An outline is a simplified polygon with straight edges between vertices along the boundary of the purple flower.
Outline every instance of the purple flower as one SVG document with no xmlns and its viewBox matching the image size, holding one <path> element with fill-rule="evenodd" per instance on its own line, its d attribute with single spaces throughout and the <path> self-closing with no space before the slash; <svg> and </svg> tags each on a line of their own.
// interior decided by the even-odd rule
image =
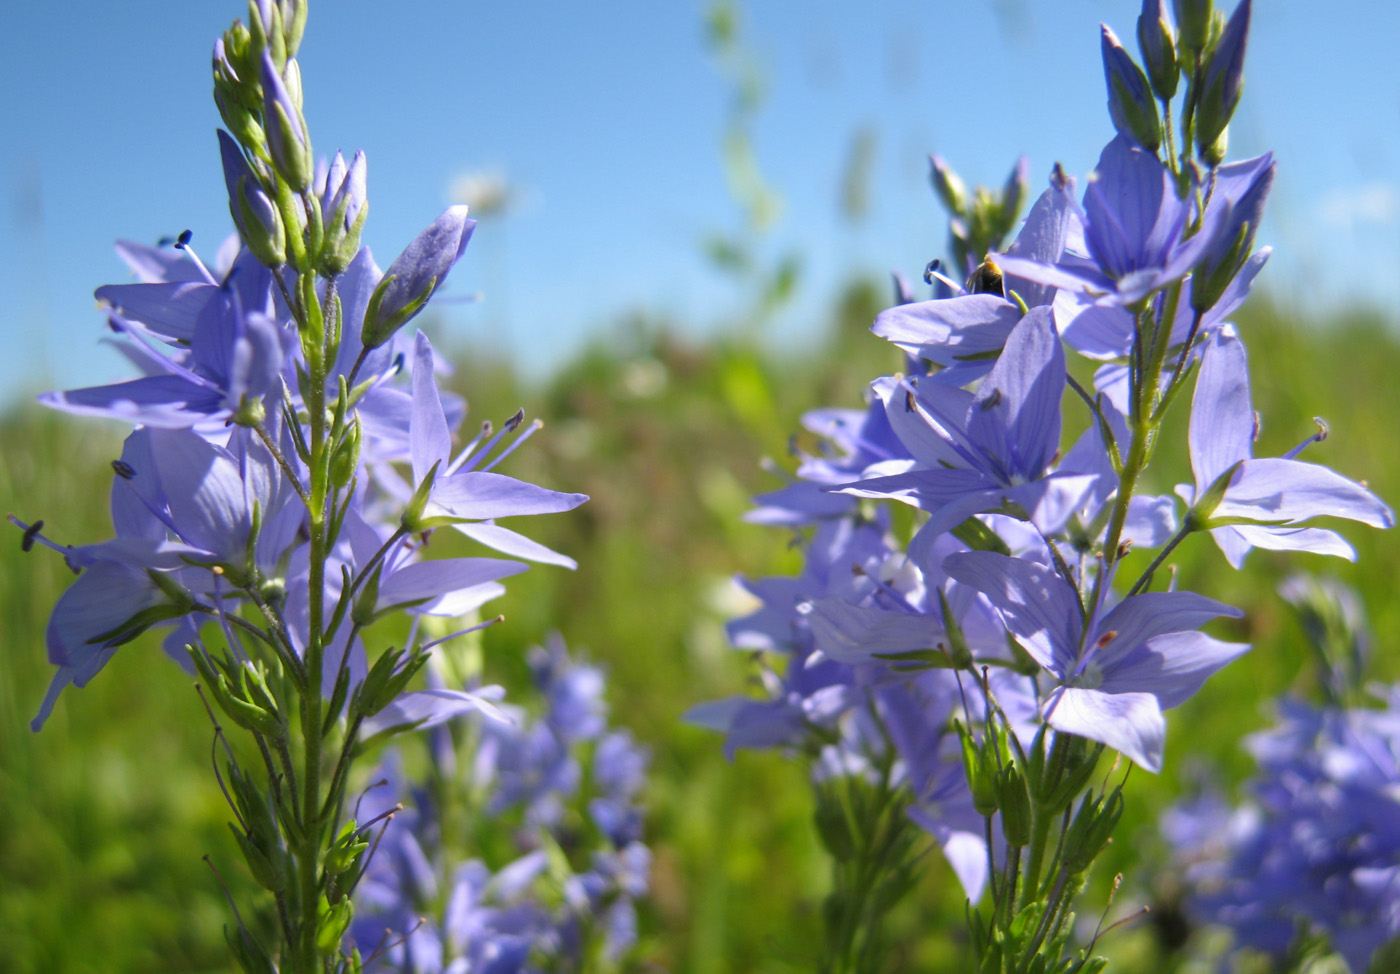
<svg viewBox="0 0 1400 974">
<path fill-rule="evenodd" d="M 464 251 L 477 222 L 467 218 L 467 206 L 452 206 L 414 239 L 389 267 L 370 301 L 361 329 L 361 342 L 368 348 L 378 347 L 424 307 Z"/>
<path fill-rule="evenodd" d="M 1109 745 L 1151 772 L 1160 771 L 1166 725 L 1161 712 L 1189 699 L 1212 673 L 1247 650 L 1249 645 L 1223 642 L 1194 630 L 1218 616 L 1241 617 L 1240 610 L 1190 592 L 1147 593 L 1128 597 L 1110 609 L 1099 603 L 1085 617 L 1076 589 L 1055 572 L 1032 562 L 988 552 L 967 552 L 949 556 L 943 564 L 950 576 L 983 592 L 999 610 L 1010 632 L 1021 639 L 1026 650 L 1058 682 L 1043 706 L 1044 719 L 1052 728 Z"/>
<path fill-rule="evenodd" d="M 1124 48 L 1114 32 L 1106 25 L 1101 25 L 1101 49 L 1108 95 L 1108 108 L 1115 128 L 1121 135 L 1132 139 L 1147 150 L 1155 152 L 1161 141 L 1161 123 L 1148 78 Z"/>
<path fill-rule="evenodd" d="M 1197 233 L 1184 238 L 1194 204 L 1178 197 L 1170 171 L 1152 154 L 1120 135 L 1106 146 L 1086 189 L 1080 214 L 1090 263 L 1070 259 L 1048 264 L 1010 254 L 996 257 L 1003 270 L 1047 285 L 1091 294 L 1102 303 L 1133 307 L 1152 293 L 1183 278 L 1215 243 L 1229 219 L 1228 207 L 1210 207 Z"/>
<path fill-rule="evenodd" d="M 1302 550 L 1354 559 L 1354 550 L 1341 536 L 1328 529 L 1298 526 L 1313 518 L 1323 516 L 1342 517 L 1385 529 L 1395 523 L 1390 509 L 1370 491 L 1322 466 L 1292 459 L 1300 447 L 1283 458 L 1253 459 L 1252 453 L 1256 422 L 1250 399 L 1246 352 L 1231 328 L 1221 328 L 1212 337 L 1206 348 L 1192 404 L 1190 446 L 1195 485 L 1179 485 L 1176 492 L 1193 507 L 1192 518 L 1211 534 L 1232 565 L 1239 568 L 1251 546 L 1279 550 Z"/>
<path fill-rule="evenodd" d="M 502 436 L 517 429 L 518 423 L 509 425 L 484 443 L 478 437 L 453 457 L 451 438 L 442 401 L 435 382 L 432 346 L 420 331 L 414 348 L 412 410 L 409 426 L 409 447 L 414 486 L 421 489 L 427 477 L 433 476 L 420 517 L 444 519 L 462 533 L 506 554 L 573 567 L 572 561 L 493 522 L 500 517 L 568 511 L 587 500 L 587 495 L 552 491 L 490 471 L 516 444 L 492 459 L 491 453 Z M 528 428 L 515 443 L 519 443 L 534 428 Z"/>
<path fill-rule="evenodd" d="M 898 305 L 878 314 L 871 331 L 893 343 L 910 355 L 928 359 L 944 368 L 935 374 L 935 381 L 959 386 L 984 376 L 1022 316 L 1017 304 L 999 295 L 962 293 L 952 297 Z M 1044 265 L 1060 261 L 1074 229 L 1072 187 L 1059 173 L 1032 207 L 1017 238 L 1006 253 Z M 1010 275 L 1003 279 L 1009 295 L 1013 290 L 1031 309 L 1051 302 L 1055 290 L 1030 279 Z"/>
<path fill-rule="evenodd" d="M 922 531 L 931 537 L 952 529 L 972 514 L 1005 510 L 1030 519 L 1045 532 L 1059 529 L 1092 481 L 1088 476 L 1060 476 L 1050 471 L 1060 438 L 1060 402 L 1065 384 L 1065 360 L 1049 307 L 1034 308 L 1012 331 L 999 358 L 974 395 L 959 388 L 914 380 L 881 380 L 874 386 L 884 401 L 891 425 L 915 461 L 891 465 L 896 470 L 884 475 L 880 465 L 868 469 L 864 479 L 837 489 L 854 496 L 896 499 L 928 511 L 932 515 Z"/>
</svg>

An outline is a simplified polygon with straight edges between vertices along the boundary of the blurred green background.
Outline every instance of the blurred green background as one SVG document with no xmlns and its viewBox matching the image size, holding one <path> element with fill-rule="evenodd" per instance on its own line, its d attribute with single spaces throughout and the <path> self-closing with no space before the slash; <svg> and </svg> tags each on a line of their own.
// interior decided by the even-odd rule
<svg viewBox="0 0 1400 974">
<path fill-rule="evenodd" d="M 640 969 L 700 973 L 812 971 L 827 868 L 813 835 L 810 792 L 799 764 L 772 753 L 741 753 L 732 764 L 721 756 L 719 738 L 678 719 L 694 703 L 739 691 L 754 675 L 751 659 L 726 647 L 721 623 L 739 609 L 730 576 L 795 571 L 799 562 L 786 534 L 742 522 L 750 495 L 777 483 L 759 464 L 765 455 L 782 463 L 802 411 L 818 405 L 857 405 L 868 378 L 898 367 L 893 350 L 866 330 L 887 297 L 884 283 L 853 281 L 801 350 L 770 348 L 741 323 L 704 344 L 681 338 L 667 322 L 628 320 L 546 382 L 522 385 L 507 363 L 464 349 L 455 381 L 476 418 L 505 416 L 524 403 L 547 427 L 512 458 L 512 473 L 538 483 L 590 493 L 592 501 L 572 514 L 535 519 L 532 536 L 579 559 L 578 572 L 535 566 L 495 605 L 508 620 L 486 634 L 488 676 L 522 687 L 524 649 L 555 628 L 607 668 L 614 718 L 652 748 L 648 838 L 655 852 L 653 893 L 644 909 Z M 222 971 L 228 969 L 220 930 L 227 907 L 203 856 L 209 855 L 236 893 L 248 892 L 209 770 L 212 734 L 189 680 L 148 638 L 123 648 L 87 690 L 68 692 L 42 734 L 27 729 L 50 677 L 42 640 L 49 608 L 72 576 L 51 552 L 20 553 L 18 531 L 0 550 L 6 652 L 0 658 L 0 969 L 18 972 Z M 1359 562 L 1254 552 L 1243 573 L 1232 572 L 1210 542 L 1187 544 L 1180 553 L 1181 584 L 1247 609 L 1249 619 L 1231 634 L 1256 646 L 1171 717 L 1166 772 L 1131 776 L 1129 813 L 1112 854 L 1093 874 L 1091 887 L 1106 892 L 1114 870 L 1128 875 L 1113 916 L 1167 892 L 1157 877 L 1156 814 L 1209 768 L 1235 783 L 1252 768 L 1239 738 L 1269 722 L 1270 701 L 1283 692 L 1311 692 L 1311 653 L 1274 588 L 1293 569 L 1332 572 L 1361 590 L 1379 635 L 1372 669 L 1377 679 L 1395 678 L 1398 601 L 1391 596 L 1400 554 L 1393 534 L 1348 528 Z M 1260 455 L 1278 454 L 1310 433 L 1314 414 L 1327 418 L 1334 435 L 1310 455 L 1369 483 L 1384 499 L 1400 498 L 1400 460 L 1391 426 L 1400 409 L 1400 344 L 1379 317 L 1360 313 L 1307 323 L 1257 297 L 1237 319 L 1252 356 L 1256 406 L 1264 418 Z M 0 420 L 0 498 L 22 519 L 43 518 L 56 539 L 81 543 L 108 536 L 106 489 L 123 430 L 23 407 Z M 891 921 L 899 948 L 893 970 L 960 971 L 961 892 L 935 852 L 925 881 Z M 1171 970 L 1149 918 L 1113 936 L 1106 947 L 1134 971 Z M 1157 469 L 1185 471 L 1181 427 L 1164 445 Z"/>
<path fill-rule="evenodd" d="M 754 142 L 762 67 L 743 46 L 717 4 L 706 21 L 708 44 L 730 89 L 720 160 L 737 215 L 733 230 L 708 237 L 699 248 L 732 281 L 741 309 L 725 324 L 637 316 L 615 320 L 547 378 L 532 378 L 488 347 L 458 346 L 453 386 L 468 397 L 472 420 L 502 420 L 521 406 L 547 426 L 509 461 L 510 474 L 593 498 L 573 513 L 531 520 L 529 535 L 578 559 L 578 572 L 535 566 L 492 605 L 507 621 L 485 632 L 487 678 L 520 693 L 526 685 L 525 650 L 553 630 L 607 669 L 613 717 L 652 749 L 646 838 L 656 856 L 635 969 L 695 974 L 815 970 L 829 869 L 812 829 L 812 794 L 801 765 L 776 753 L 742 753 L 726 762 L 717 735 L 680 722 L 691 705 L 743 690 L 756 675 L 753 659 L 726 646 L 722 623 L 745 609 L 731 576 L 794 573 L 801 564 L 789 534 L 743 522 L 752 494 L 778 486 L 764 459 L 790 467 L 789 442 L 805 409 L 860 405 L 866 383 L 901 366 L 897 352 L 867 331 L 873 316 L 891 300 L 889 282 L 861 277 L 821 283 L 834 298 L 803 330 L 777 341 L 771 322 L 803 281 L 803 256 L 771 236 L 781 190 L 766 180 Z M 39 973 L 229 971 L 221 929 L 228 911 L 207 855 L 237 899 L 256 896 L 241 869 L 210 768 L 212 734 L 190 682 L 149 637 L 125 646 L 88 689 L 67 692 L 41 734 L 27 728 L 52 674 L 42 647 L 48 611 L 72 577 L 58 557 L 44 550 L 23 554 L 16 531 L 0 548 L 0 627 L 7 639 L 0 661 L 0 972 Z M 1284 693 L 1313 693 L 1313 656 L 1275 588 L 1295 570 L 1333 573 L 1361 592 L 1377 634 L 1371 675 L 1396 679 L 1400 602 L 1391 595 L 1400 562 L 1397 536 L 1348 525 L 1359 562 L 1256 551 L 1236 574 L 1209 541 L 1198 538 L 1178 549 L 1179 584 L 1244 608 L 1249 616 L 1227 634 L 1255 645 L 1169 718 L 1166 771 L 1159 776 L 1133 772 L 1119 838 L 1091 876 L 1089 899 L 1104 900 L 1116 871 L 1126 875 L 1111 918 L 1151 902 L 1157 912 L 1115 933 L 1103 944 L 1121 972 L 1182 972 L 1191 969 L 1173 950 L 1172 885 L 1154 823 L 1162 808 L 1210 775 L 1233 788 L 1253 769 L 1240 738 L 1270 722 L 1272 701 Z M 1312 433 L 1312 416 L 1325 417 L 1333 436 L 1307 454 L 1399 502 L 1400 343 L 1387 312 L 1342 309 L 1321 318 L 1269 300 L 1257 294 L 1235 319 L 1251 354 L 1255 404 L 1264 419 L 1259 455 L 1278 455 Z M 0 416 L 0 504 L 62 542 L 87 543 L 110 535 L 106 490 L 125 429 L 19 406 Z M 963 972 L 963 893 L 935 851 L 920 885 L 891 918 L 892 971 Z M 869 134 L 857 134 L 839 194 L 843 217 L 859 227 L 870 182 Z M 1145 489 L 1164 493 L 1188 474 L 1183 414 L 1167 432 Z M 442 348 L 450 344 L 429 313 L 422 324 Z"/>
</svg>

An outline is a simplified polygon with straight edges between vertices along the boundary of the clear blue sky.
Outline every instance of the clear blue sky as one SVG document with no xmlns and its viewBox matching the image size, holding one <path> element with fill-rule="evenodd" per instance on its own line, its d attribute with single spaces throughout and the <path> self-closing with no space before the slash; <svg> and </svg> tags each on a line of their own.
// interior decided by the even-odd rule
<svg viewBox="0 0 1400 974">
<path fill-rule="evenodd" d="M 397 6 L 363 0 L 314 0 L 301 56 L 312 139 L 318 152 L 367 150 L 372 206 L 365 238 L 383 266 L 451 200 L 453 182 L 466 172 L 499 172 L 521 191 L 519 209 L 503 221 L 485 220 L 449 284 L 454 295 L 485 292 L 483 303 L 445 306 L 443 343 L 501 341 L 532 370 L 544 369 L 631 310 L 663 314 L 695 330 L 721 327 L 740 307 L 737 291 L 700 253 L 704 236 L 739 224 L 718 160 L 729 92 L 703 44 L 702 2 L 492 3 L 434 0 Z M 984 0 L 860 3 L 831 0 L 755 0 L 744 7 L 743 36 L 765 66 L 768 94 L 754 126 L 760 167 L 786 202 L 771 250 L 798 250 L 806 265 L 801 290 L 779 325 L 787 339 L 816 334 L 835 287 L 853 273 L 902 269 L 912 277 L 944 249 L 945 219 L 927 186 L 925 153 L 938 150 L 972 182 L 1000 183 L 1019 153 L 1030 156 L 1037 192 L 1054 160 L 1082 175 L 1110 135 L 1098 49 L 1100 20 L 1130 39 L 1139 5 L 1129 0 Z M 103 324 L 90 295 L 97 285 L 127 279 L 110 245 L 118 237 L 150 242 L 188 228 L 209 260 L 230 228 L 214 136 L 218 118 L 210 96 L 209 54 L 214 38 L 244 8 L 211 0 L 155 0 L 134 4 L 82 0 L 66 5 L 12 4 L 0 42 L 0 283 L 8 299 L 0 373 L 6 395 L 106 381 L 125 376 L 122 360 L 99 344 Z M 1400 303 L 1400 77 L 1394 54 L 1400 15 L 1392 2 L 1257 0 L 1248 57 L 1245 101 L 1232 129 L 1233 157 L 1274 149 L 1281 164 L 1270 219 L 1260 239 L 1277 247 L 1264 284 L 1309 315 L 1342 301 L 1378 306 L 1394 320 Z M 864 127 L 876 134 L 870 214 L 857 226 L 840 215 L 839 189 L 854 135 Z"/>
</svg>

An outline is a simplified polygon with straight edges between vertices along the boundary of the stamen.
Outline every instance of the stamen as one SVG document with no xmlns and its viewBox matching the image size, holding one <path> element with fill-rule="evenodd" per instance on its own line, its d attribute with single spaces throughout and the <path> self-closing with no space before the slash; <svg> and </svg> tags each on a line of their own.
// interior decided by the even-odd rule
<svg viewBox="0 0 1400 974">
<path fill-rule="evenodd" d="M 489 420 L 482 423 L 478 433 L 474 438 L 461 448 L 455 460 L 451 462 L 445 471 L 444 475 L 453 473 L 460 469 L 471 458 L 477 447 L 485 437 L 489 436 L 493 429 L 493 425 Z"/>
<path fill-rule="evenodd" d="M 490 471 L 513 452 L 535 432 L 542 428 L 544 424 L 541 420 L 536 419 L 505 449 L 486 467 L 482 468 L 483 472 Z M 523 416 L 523 412 L 519 415 Z"/>
<path fill-rule="evenodd" d="M 184 251 L 193 262 L 209 283 L 217 286 L 219 282 L 189 245 L 193 235 L 191 230 L 187 229 L 180 233 L 172 245 L 176 248 Z"/>
<path fill-rule="evenodd" d="M 21 550 L 26 553 L 31 551 L 36 537 L 43 528 L 44 522 L 41 518 L 24 530 L 21 545 Z"/>
<path fill-rule="evenodd" d="M 493 618 L 467 628 L 457 631 L 425 644 L 421 647 L 421 651 L 427 651 L 447 641 L 488 627 L 504 621 L 504 615 L 499 615 Z"/>
<path fill-rule="evenodd" d="M 1298 455 L 1305 448 L 1315 442 L 1321 442 L 1329 436 L 1330 431 L 1325 421 L 1319 416 L 1312 419 L 1318 428 L 1317 432 L 1303 441 L 1283 456 L 1284 459 L 1291 459 Z"/>
</svg>

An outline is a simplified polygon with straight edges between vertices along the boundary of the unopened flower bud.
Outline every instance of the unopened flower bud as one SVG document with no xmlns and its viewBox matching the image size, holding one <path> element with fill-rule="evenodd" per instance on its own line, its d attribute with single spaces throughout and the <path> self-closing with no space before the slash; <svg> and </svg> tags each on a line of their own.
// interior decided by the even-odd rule
<svg viewBox="0 0 1400 974">
<path fill-rule="evenodd" d="M 1202 158 L 1208 161 L 1207 154 L 1224 132 L 1237 106 L 1242 88 L 1244 60 L 1252 0 L 1242 0 L 1232 14 L 1211 54 L 1206 68 L 1196 115 L 1196 143 Z"/>
<path fill-rule="evenodd" d="M 285 228 L 279 212 L 255 175 L 234 140 L 224 130 L 219 130 L 218 135 L 225 179 L 231 213 L 243 242 L 260 262 L 269 267 L 278 267 L 286 262 L 285 246 L 286 242 Z"/>
<path fill-rule="evenodd" d="M 318 186 L 325 235 L 322 247 L 321 270 L 328 275 L 338 274 L 347 267 L 359 248 L 362 229 L 368 212 L 368 204 L 366 196 L 367 164 L 363 150 L 357 152 L 348 167 L 338 152 L 327 168 L 324 180 Z"/>
<path fill-rule="evenodd" d="M 307 16 L 307 0 L 280 0 L 281 16 L 283 28 L 285 48 L 289 57 L 294 57 L 299 47 L 305 28 Z"/>
<path fill-rule="evenodd" d="M 411 243 L 390 266 L 369 301 L 361 333 L 362 344 L 368 350 L 383 344 L 404 324 L 422 309 L 464 251 L 477 222 L 468 218 L 465 204 L 449 208 Z"/>
<path fill-rule="evenodd" d="M 1123 47 L 1111 28 L 1103 24 L 1101 45 L 1107 87 L 1109 112 L 1116 130 L 1154 153 L 1161 142 L 1161 126 L 1156 104 L 1146 76 Z"/>
<path fill-rule="evenodd" d="M 1001 204 L 1003 215 L 1008 224 L 1008 229 L 1014 227 L 1021 208 L 1029 193 L 1030 169 L 1029 157 L 1021 156 L 1018 160 L 1003 187 L 1001 198 Z"/>
<path fill-rule="evenodd" d="M 269 152 L 274 166 L 294 193 L 303 193 L 310 187 L 314 170 L 314 162 L 304 120 L 299 106 L 269 54 L 265 51 L 261 59 L 260 76 L 264 98 L 264 121 Z M 287 76 L 300 91 L 299 70 L 295 66 L 295 61 L 289 61 Z"/>
<path fill-rule="evenodd" d="M 1175 96 L 1177 90 L 1180 73 L 1176 56 L 1173 27 L 1168 19 L 1165 0 L 1144 0 L 1142 11 L 1137 22 L 1137 37 L 1153 92 L 1161 99 L 1168 100 Z"/>
<path fill-rule="evenodd" d="M 965 215 L 967 205 L 967 193 L 965 184 L 940 156 L 931 153 L 930 158 L 931 165 L 930 178 L 935 191 L 950 212 L 957 215 Z"/>
<path fill-rule="evenodd" d="M 1206 251 L 1192 274 L 1191 301 L 1194 310 L 1206 311 L 1218 301 L 1244 262 L 1250 257 L 1253 244 L 1275 176 L 1277 167 L 1269 153 L 1262 157 L 1222 166 L 1217 173 L 1216 194 L 1230 204 L 1229 220 L 1213 245 Z"/>
<path fill-rule="evenodd" d="M 1212 13 L 1212 0 L 1172 0 L 1178 29 L 1178 47 L 1183 53 L 1200 54 L 1205 49 L 1209 36 Z"/>
</svg>

